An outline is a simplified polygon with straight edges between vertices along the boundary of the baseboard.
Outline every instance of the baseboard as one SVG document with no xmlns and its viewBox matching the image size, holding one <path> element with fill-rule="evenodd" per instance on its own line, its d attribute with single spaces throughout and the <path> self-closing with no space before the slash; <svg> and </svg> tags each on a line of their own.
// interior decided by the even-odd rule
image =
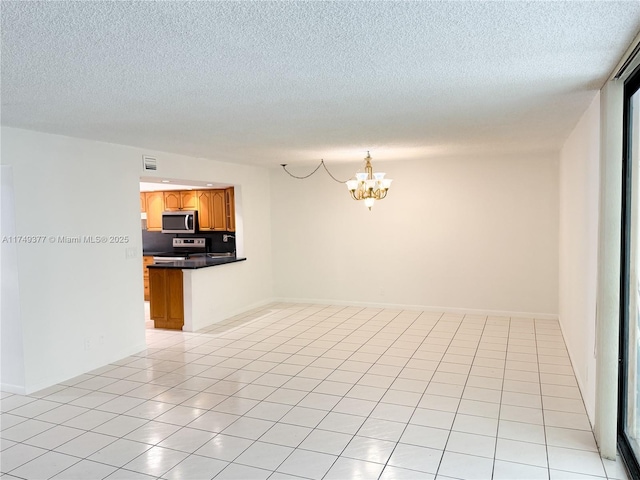
<svg viewBox="0 0 640 480">
<path fill-rule="evenodd" d="M 22 386 L 10 384 L 2 383 L 0 383 L 0 390 L 3 392 L 22 395 L 26 395 L 26 391 L 24 387 Z"/>
<path fill-rule="evenodd" d="M 277 299 L 271 298 L 267 298 L 269 299 L 264 299 L 249 305 L 244 306 L 234 310 L 227 314 L 225 314 L 225 319 L 233 317 L 247 312 L 251 310 L 259 308 L 269 304 L 277 302 Z"/>
<path fill-rule="evenodd" d="M 328 305 L 355 306 L 373 308 L 384 308 L 405 310 L 449 313 L 469 315 L 480 315 L 524 318 L 532 318 L 544 320 L 558 320 L 558 314 L 531 312 L 523 312 L 464 308 L 420 305 L 368 302 L 319 299 L 295 298 L 277 298 L 272 301 L 278 302 L 293 303 L 304 303 Z"/>
<path fill-rule="evenodd" d="M 60 383 L 83 374 L 114 362 L 126 357 L 131 356 L 147 349 L 146 342 L 145 342 L 122 350 L 110 357 L 108 361 L 98 364 L 94 364 L 88 367 L 83 367 L 82 371 L 78 371 L 73 374 L 68 374 L 34 385 L 30 385 L 22 389 L 22 395 L 28 395 Z M 20 393 L 18 392 L 10 392 L 11 393 Z"/>
<path fill-rule="evenodd" d="M 586 395 L 586 388 L 580 376 L 576 374 L 575 364 L 576 364 L 574 353 L 573 355 L 570 344 L 565 340 L 566 336 L 564 330 L 562 322 L 558 321 L 562 334 L 564 343 L 567 349 L 571 364 L 571 366 L 579 388 L 584 406 L 590 423 L 592 431 L 593 431 L 595 423 L 595 405 L 590 404 L 588 395 Z"/>
<path fill-rule="evenodd" d="M 146 341 L 143 343 L 135 345 L 137 346 L 132 347 L 120 352 L 119 353 L 117 357 L 113 359 L 109 362 L 107 364 L 121 359 L 130 356 L 134 355 L 147 349 Z M 98 368 L 100 367 L 95 367 Z"/>
<path fill-rule="evenodd" d="M 268 298 L 229 311 L 220 313 L 208 323 L 204 325 L 198 325 L 196 330 L 194 330 L 192 325 L 188 326 L 186 321 L 183 327 L 183 331 L 191 333 L 196 333 L 201 330 L 238 315 L 243 314 L 251 310 L 256 309 L 275 302 L 274 298 Z"/>
</svg>

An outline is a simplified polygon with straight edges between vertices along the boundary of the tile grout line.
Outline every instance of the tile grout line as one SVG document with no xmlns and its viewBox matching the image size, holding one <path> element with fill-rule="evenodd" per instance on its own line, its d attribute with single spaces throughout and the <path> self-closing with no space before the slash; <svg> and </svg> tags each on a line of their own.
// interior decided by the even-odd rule
<svg viewBox="0 0 640 480">
<path fill-rule="evenodd" d="M 551 471 L 549 458 L 549 454 L 545 412 L 543 396 L 542 378 L 540 370 L 540 365 L 538 351 L 538 340 L 537 323 L 534 317 L 533 325 L 534 329 L 534 334 L 536 353 L 536 363 L 538 371 L 538 380 L 540 387 L 540 400 L 543 432 L 545 443 L 544 442 L 545 449 L 546 463 L 547 467 L 546 469 L 548 478 L 551 478 Z"/>
<path fill-rule="evenodd" d="M 497 454 L 499 434 L 501 417 L 502 409 L 502 402 L 504 394 L 504 388 L 507 366 L 507 362 L 509 350 L 509 343 L 511 331 L 512 320 L 510 316 L 508 322 L 507 336 L 507 340 L 504 358 L 503 376 L 502 377 L 500 396 L 500 404 L 496 429 L 495 435 L 496 437 L 494 449 L 493 462 L 491 478 L 493 478 L 495 474 L 495 469 L 497 458 Z"/>
</svg>

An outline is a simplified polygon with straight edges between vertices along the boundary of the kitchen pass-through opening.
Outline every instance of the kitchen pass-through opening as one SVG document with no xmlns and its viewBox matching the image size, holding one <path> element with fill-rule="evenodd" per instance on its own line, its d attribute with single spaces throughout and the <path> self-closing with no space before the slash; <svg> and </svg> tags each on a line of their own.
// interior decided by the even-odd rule
<svg viewBox="0 0 640 480">
<path fill-rule="evenodd" d="M 243 255 L 243 243 L 242 238 L 243 224 L 241 203 L 242 195 L 241 186 L 217 182 L 197 181 L 140 177 L 140 223 L 143 250 L 142 269 L 144 288 L 144 302 L 145 324 L 147 328 L 154 328 L 151 304 L 151 290 L 148 265 L 170 262 L 176 260 L 192 260 L 200 258 L 229 258 Z"/>
</svg>

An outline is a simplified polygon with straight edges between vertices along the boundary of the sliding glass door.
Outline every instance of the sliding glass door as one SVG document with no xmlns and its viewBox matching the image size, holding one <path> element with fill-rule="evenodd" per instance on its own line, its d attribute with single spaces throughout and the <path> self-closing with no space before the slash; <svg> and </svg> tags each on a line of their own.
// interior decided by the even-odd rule
<svg viewBox="0 0 640 480">
<path fill-rule="evenodd" d="M 618 438 L 619 449 L 628 466 L 633 478 L 640 478 L 640 288 L 640 106 L 640 71 L 635 71 L 625 83 L 624 94 L 623 173 L 622 242 L 622 260 L 620 348 Z"/>
</svg>

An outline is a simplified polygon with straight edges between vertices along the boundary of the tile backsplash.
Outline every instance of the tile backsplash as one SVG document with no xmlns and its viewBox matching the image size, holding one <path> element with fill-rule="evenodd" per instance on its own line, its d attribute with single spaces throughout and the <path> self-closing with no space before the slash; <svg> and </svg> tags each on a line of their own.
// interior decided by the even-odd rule
<svg viewBox="0 0 640 480">
<path fill-rule="evenodd" d="M 235 251 L 235 233 L 217 232 L 201 232 L 194 235 L 172 234 L 166 234 L 159 232 L 151 232 L 146 230 L 142 230 L 143 252 L 173 252 L 172 239 L 176 237 L 186 238 L 191 237 L 208 238 L 209 252 L 215 252 L 219 253 Z M 227 243 L 223 241 L 223 235 L 229 235 Z"/>
</svg>

